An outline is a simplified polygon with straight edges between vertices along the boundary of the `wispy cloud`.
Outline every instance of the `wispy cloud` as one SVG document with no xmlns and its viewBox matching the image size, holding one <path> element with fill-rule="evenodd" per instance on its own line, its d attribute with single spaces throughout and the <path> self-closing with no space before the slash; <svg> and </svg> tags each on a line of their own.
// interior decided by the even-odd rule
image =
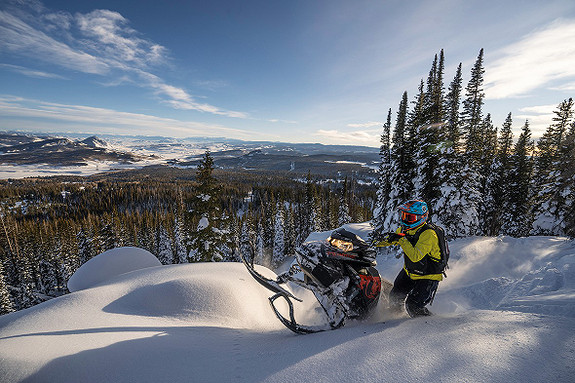
<svg viewBox="0 0 575 383">
<path fill-rule="evenodd" d="M 523 114 L 515 115 L 514 117 L 514 121 L 524 121 L 528 119 L 533 136 L 533 137 L 537 138 L 541 137 L 551 123 L 553 118 L 556 114 L 552 113 L 557 109 L 557 105 L 540 105 L 536 106 L 532 106 L 520 108 L 519 111 Z"/>
<path fill-rule="evenodd" d="M 379 136 L 377 131 L 371 130 L 359 130 L 350 132 L 346 132 L 337 130 L 319 130 L 314 133 L 315 136 L 322 137 L 326 139 L 326 141 L 333 142 L 339 144 L 356 145 L 360 145 L 373 146 L 379 142 Z"/>
<path fill-rule="evenodd" d="M 102 75 L 107 73 L 110 68 L 108 64 L 102 60 L 88 53 L 75 49 L 68 45 L 59 41 L 40 30 L 35 28 L 19 18 L 4 11 L 0 11 L 0 48 L 4 49 L 9 52 L 43 60 L 57 65 L 67 69 L 78 71 L 85 73 Z"/>
<path fill-rule="evenodd" d="M 78 13 L 73 15 L 66 12 L 50 12 L 38 2 L 28 2 L 32 7 L 0 11 L 0 49 L 16 55 L 34 58 L 65 69 L 93 75 L 105 76 L 107 85 L 121 84 L 129 82 L 151 90 L 166 104 L 178 109 L 192 110 L 237 118 L 249 118 L 247 113 L 231 111 L 205 103 L 197 102 L 194 97 L 183 88 L 169 84 L 163 79 L 153 73 L 154 69 L 165 68 L 170 62 L 168 49 L 141 36 L 120 13 L 108 10 L 97 10 L 84 14 Z"/>
<path fill-rule="evenodd" d="M 369 128 L 379 126 L 383 126 L 383 122 L 371 121 L 369 122 L 363 123 L 359 123 L 349 124 L 346 126 L 353 128 Z"/>
<path fill-rule="evenodd" d="M 27 68 L 21 66 L 6 64 L 0 64 L 0 68 L 4 68 L 9 70 L 15 72 L 22 74 L 29 77 L 40 78 L 46 78 L 65 79 L 65 77 L 60 75 L 46 72 Z"/>
<path fill-rule="evenodd" d="M 575 20 L 557 20 L 543 29 L 531 33 L 518 42 L 506 47 L 495 54 L 501 57 L 491 64 L 486 63 L 485 90 L 486 97 L 492 99 L 499 99 L 511 97 L 519 97 L 527 95 L 534 90 L 541 87 L 550 86 L 551 82 L 558 80 L 574 81 L 575 75 Z"/>
<path fill-rule="evenodd" d="M 89 130 L 129 134 L 157 134 L 158 127 L 162 126 L 162 131 L 172 135 L 181 137 L 188 136 L 223 136 L 239 138 L 248 138 L 254 134 L 244 130 L 229 128 L 215 124 L 208 124 L 189 121 L 183 121 L 143 114 L 122 112 L 110 109 L 91 107 L 87 106 L 52 103 L 0 94 L 0 114 L 6 121 L 11 118 L 15 118 L 19 121 L 36 121 L 35 126 L 41 126 L 43 121 L 56 122 L 61 124 L 65 123 L 83 126 Z"/>
</svg>

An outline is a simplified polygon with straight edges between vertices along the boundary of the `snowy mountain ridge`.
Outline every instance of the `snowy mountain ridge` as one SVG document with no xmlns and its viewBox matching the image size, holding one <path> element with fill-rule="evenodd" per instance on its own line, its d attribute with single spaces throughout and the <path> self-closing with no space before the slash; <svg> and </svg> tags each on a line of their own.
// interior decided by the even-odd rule
<svg viewBox="0 0 575 383">
<path fill-rule="evenodd" d="M 343 381 L 420 382 L 433 380 L 444 382 L 572 382 L 575 375 L 575 246 L 574 240 L 552 237 L 508 238 L 472 237 L 451 242 L 452 261 L 447 279 L 442 282 L 431 310 L 436 316 L 416 319 L 389 318 L 381 305 L 370 321 L 349 323 L 342 329 L 304 336 L 295 335 L 283 327 L 274 316 L 266 300 L 270 293 L 254 281 L 240 263 L 206 263 L 159 266 L 129 258 L 130 271 L 120 274 L 102 264 L 85 265 L 81 279 L 85 280 L 95 273 L 110 274 L 72 293 L 25 310 L 0 317 L 0 382 L 188 382 L 326 382 Z M 315 299 L 292 286 L 293 293 L 305 300 L 295 313 L 302 322 L 321 319 Z M 377 267 L 384 278 L 393 279 L 403 264 L 391 254 L 379 254 Z M 345 227 L 361 235 L 367 232 L 368 224 L 352 224 Z M 129 248 L 114 249 L 116 261 L 121 262 Z M 259 271 L 273 276 L 273 271 L 258 266 Z M 329 233 L 314 233 L 318 239 Z"/>
<path fill-rule="evenodd" d="M 108 135 L 92 136 L 66 134 L 50 136 L 4 132 L 0 132 L 0 178 L 21 178 L 29 176 L 56 175 L 90 175 L 95 173 L 121 169 L 135 169 L 153 165 L 164 165 L 187 168 L 196 166 L 207 149 L 211 152 L 215 162 L 215 166 L 223 169 L 292 172 L 300 175 L 307 174 L 308 170 L 312 173 L 332 176 L 341 171 L 347 174 L 355 173 L 365 180 L 372 180 L 379 161 L 379 153 L 377 148 L 357 146 L 244 141 L 222 138 L 207 138 L 135 137 Z"/>
</svg>

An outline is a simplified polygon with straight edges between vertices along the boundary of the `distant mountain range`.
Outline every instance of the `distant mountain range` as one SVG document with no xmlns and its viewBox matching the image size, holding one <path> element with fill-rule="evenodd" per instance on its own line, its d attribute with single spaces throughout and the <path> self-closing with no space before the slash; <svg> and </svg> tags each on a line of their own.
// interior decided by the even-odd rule
<svg viewBox="0 0 575 383">
<path fill-rule="evenodd" d="M 0 164 L 23 165 L 46 164 L 55 166 L 84 166 L 94 162 L 115 162 L 119 164 L 132 164 L 136 167 L 154 164 L 163 164 L 176 167 L 196 167 L 207 149 L 211 152 L 216 167 L 231 170 L 268 171 L 291 173 L 295 175 L 305 175 L 309 172 L 326 177 L 340 177 L 348 175 L 367 181 L 373 180 L 380 159 L 378 148 L 346 145 L 298 144 L 275 142 L 255 142 L 221 138 L 185 138 L 122 136 L 107 135 L 87 137 L 73 134 L 53 136 L 5 132 L 0 132 Z"/>
<path fill-rule="evenodd" d="M 89 161 L 110 161 L 123 163 L 142 161 L 144 157 L 130 152 L 115 150 L 106 142 L 94 136 L 81 140 L 74 140 L 63 137 L 39 136 L 8 133 L 0 133 L 0 163 L 5 164 L 17 165 L 48 164 L 59 166 L 84 166 Z"/>
</svg>

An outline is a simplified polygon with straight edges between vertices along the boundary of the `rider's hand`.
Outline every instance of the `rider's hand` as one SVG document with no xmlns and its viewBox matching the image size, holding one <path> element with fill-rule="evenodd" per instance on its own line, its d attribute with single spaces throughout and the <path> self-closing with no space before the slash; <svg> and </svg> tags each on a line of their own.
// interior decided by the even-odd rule
<svg viewBox="0 0 575 383">
<path fill-rule="evenodd" d="M 401 233 L 389 232 L 384 235 L 384 240 L 387 242 L 392 243 L 396 243 L 403 237 L 405 237 L 405 234 Z"/>
</svg>

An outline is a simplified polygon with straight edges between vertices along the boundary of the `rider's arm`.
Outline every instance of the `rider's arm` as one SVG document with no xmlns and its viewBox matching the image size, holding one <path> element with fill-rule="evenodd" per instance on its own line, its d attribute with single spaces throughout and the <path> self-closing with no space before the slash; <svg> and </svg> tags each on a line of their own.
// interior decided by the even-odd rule
<svg viewBox="0 0 575 383">
<path fill-rule="evenodd" d="M 430 229 L 423 231 L 420 236 L 418 241 L 414 246 L 410 243 L 408 239 L 404 237 L 399 240 L 399 244 L 406 255 L 413 262 L 418 262 L 423 259 L 425 255 L 433 253 L 434 243 L 437 244 L 438 240 L 437 236 L 434 230 Z"/>
</svg>

